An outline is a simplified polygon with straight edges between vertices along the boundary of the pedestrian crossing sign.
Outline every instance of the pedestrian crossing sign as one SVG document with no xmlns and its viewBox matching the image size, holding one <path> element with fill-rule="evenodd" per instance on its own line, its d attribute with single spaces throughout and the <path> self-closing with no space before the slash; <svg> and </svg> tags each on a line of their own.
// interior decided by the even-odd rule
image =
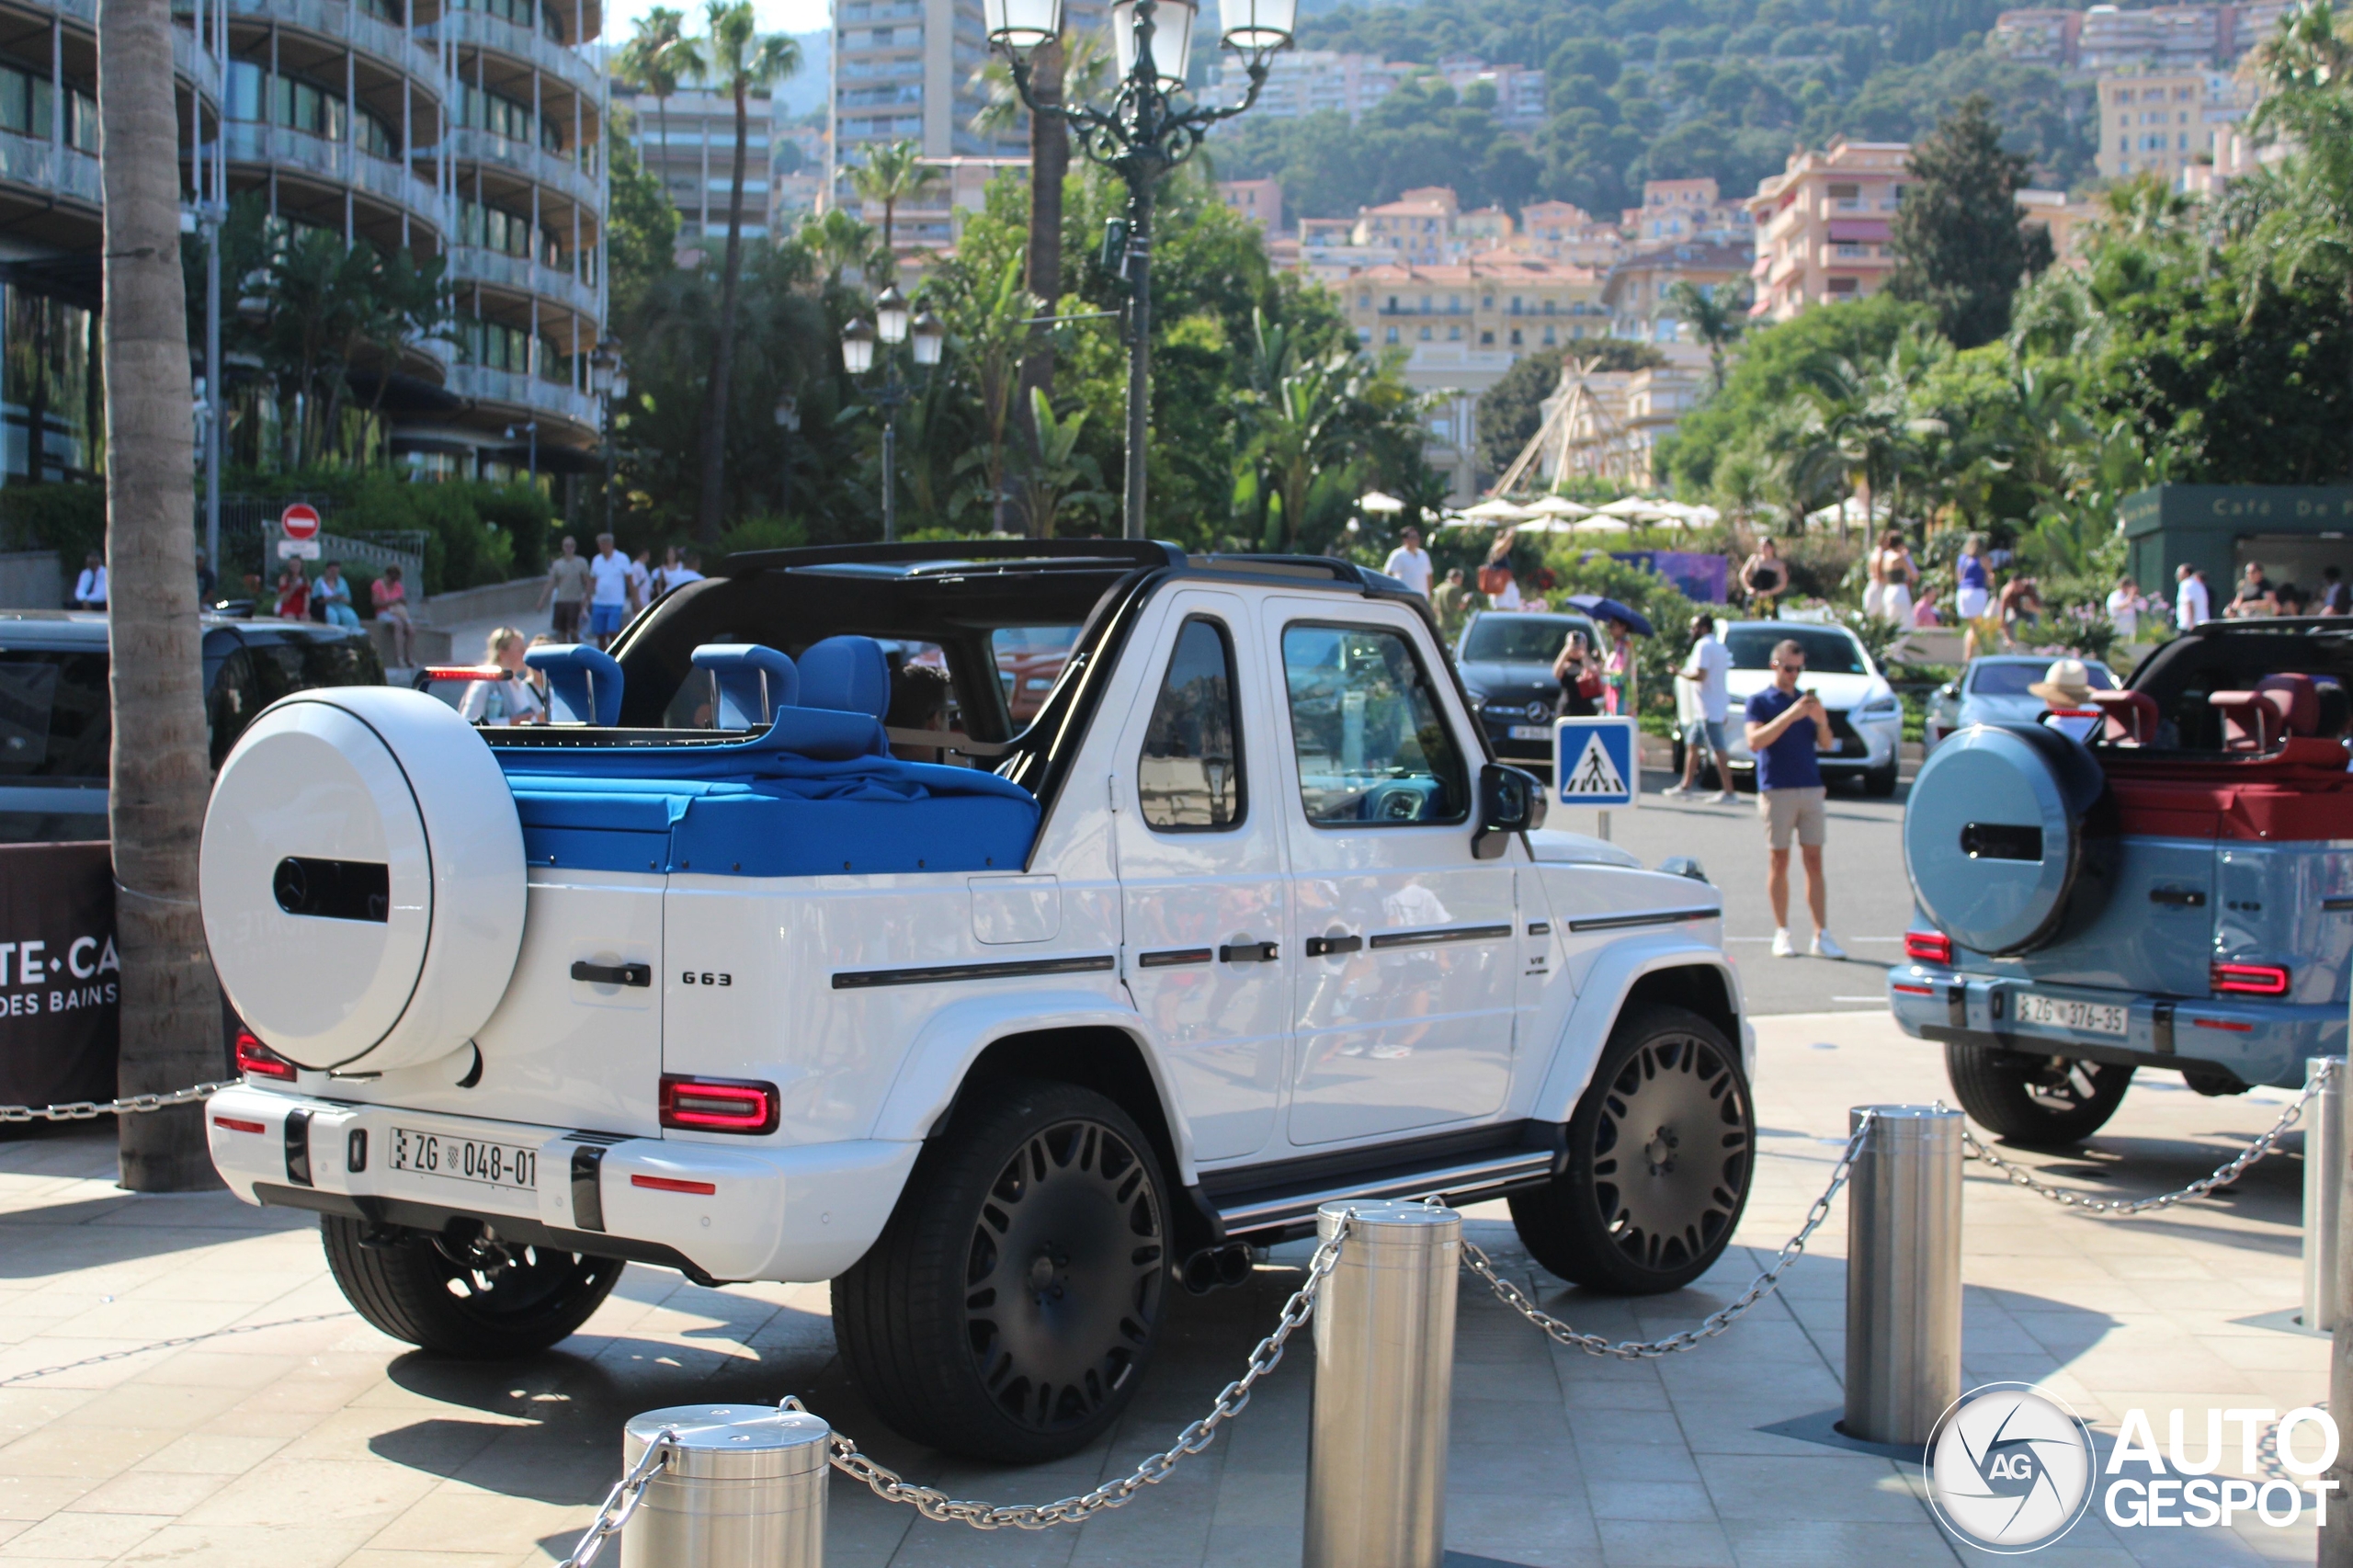
<svg viewBox="0 0 2353 1568">
<path fill-rule="evenodd" d="M 1636 806 L 1640 794 L 1635 720 L 1628 717 L 1559 718 L 1555 722 L 1553 767 L 1557 802 L 1565 805 L 1611 809 Z"/>
</svg>

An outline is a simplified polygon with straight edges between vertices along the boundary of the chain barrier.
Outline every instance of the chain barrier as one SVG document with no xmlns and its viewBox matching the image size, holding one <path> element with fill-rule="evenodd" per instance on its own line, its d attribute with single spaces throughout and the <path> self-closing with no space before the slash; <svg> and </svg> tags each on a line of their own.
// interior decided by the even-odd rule
<svg viewBox="0 0 2353 1568">
<path fill-rule="evenodd" d="M 2103 1199 L 2038 1180 L 2028 1167 L 2002 1159 L 1963 1126 L 1962 1138 L 1965 1153 L 2002 1173 L 2007 1181 L 2064 1207 L 2101 1215 L 2131 1215 L 2163 1209 L 2208 1194 L 2236 1180 L 2246 1169 L 2274 1151 L 2278 1141 L 2300 1119 L 2304 1110 L 2339 1069 L 2338 1061 L 2329 1058 L 2307 1083 L 2299 1097 L 2290 1104 L 2271 1127 L 2232 1159 L 2209 1175 L 2176 1191 L 2141 1199 Z"/>
<path fill-rule="evenodd" d="M 675 1428 L 665 1426 L 656 1434 L 638 1460 L 608 1494 L 590 1526 L 558 1568 L 588 1568 L 599 1556 L 607 1541 L 621 1531 L 641 1503 L 653 1476 L 666 1465 L 675 1442 Z"/>
<path fill-rule="evenodd" d="M 852 1440 L 837 1432 L 829 1438 L 832 1467 L 863 1483 L 885 1501 L 908 1505 L 934 1522 L 958 1522 L 983 1530 L 1009 1528 L 1034 1530 L 1083 1521 L 1097 1512 L 1123 1506 L 1140 1490 L 1161 1481 L 1185 1458 L 1204 1451 L 1213 1440 L 1219 1426 L 1245 1409 L 1256 1383 L 1280 1363 L 1288 1338 L 1311 1318 L 1321 1288 L 1333 1270 L 1353 1223 L 1353 1214 L 1342 1217 L 1332 1236 L 1320 1244 L 1310 1261 L 1307 1278 L 1285 1303 L 1276 1328 L 1252 1350 L 1244 1375 L 1220 1392 L 1208 1415 L 1181 1430 L 1171 1447 L 1146 1459 L 1130 1473 L 1083 1494 L 1042 1505 L 998 1506 L 955 1500 L 938 1490 L 911 1483 L 859 1451 Z M 806 1408 L 789 1395 L 780 1405 L 795 1411 Z"/>
<path fill-rule="evenodd" d="M 94 1119 L 106 1115 L 142 1114 L 202 1100 L 221 1090 L 238 1085 L 239 1078 L 202 1084 L 168 1093 L 131 1095 L 106 1102 L 80 1101 L 43 1107 L 0 1105 L 0 1125 L 28 1123 L 39 1120 L 63 1121 Z"/>
<path fill-rule="evenodd" d="M 1461 1244 L 1464 1267 L 1487 1284 L 1496 1298 L 1556 1342 L 1590 1355 L 1631 1360 L 1659 1358 L 1690 1349 L 1722 1332 L 1777 1289 L 1780 1278 L 1802 1254 L 1809 1239 L 1828 1216 L 1833 1199 L 1848 1178 L 1873 1118 L 1865 1108 L 1834 1166 L 1828 1185 L 1815 1200 L 1802 1226 L 1782 1247 L 1773 1264 L 1756 1276 L 1741 1296 L 1705 1318 L 1698 1328 L 1681 1331 L 1662 1340 L 1614 1342 L 1603 1335 L 1580 1332 L 1564 1321 L 1542 1311 L 1517 1286 L 1499 1276 L 1483 1250 L 1466 1240 Z"/>
</svg>

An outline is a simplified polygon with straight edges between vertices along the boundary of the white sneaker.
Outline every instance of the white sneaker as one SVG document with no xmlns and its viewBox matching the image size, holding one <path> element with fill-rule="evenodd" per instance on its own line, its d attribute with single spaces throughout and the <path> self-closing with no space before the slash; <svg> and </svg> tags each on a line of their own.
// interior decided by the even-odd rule
<svg viewBox="0 0 2353 1568">
<path fill-rule="evenodd" d="M 1686 798 L 1692 792 L 1680 783 L 1665 787 L 1661 792 L 1663 798 L 1677 799 Z"/>
<path fill-rule="evenodd" d="M 1737 803 L 1740 798 L 1734 790 L 1724 790 L 1713 797 L 1715 803 Z"/>
<path fill-rule="evenodd" d="M 1813 956 L 1835 960 L 1844 960 L 1848 956 L 1826 930 L 1817 930 L 1813 937 L 1810 951 Z"/>
<path fill-rule="evenodd" d="M 1790 932 L 1787 927 L 1778 928 L 1772 940 L 1771 956 L 1778 958 L 1790 958 L 1798 956 Z"/>
</svg>

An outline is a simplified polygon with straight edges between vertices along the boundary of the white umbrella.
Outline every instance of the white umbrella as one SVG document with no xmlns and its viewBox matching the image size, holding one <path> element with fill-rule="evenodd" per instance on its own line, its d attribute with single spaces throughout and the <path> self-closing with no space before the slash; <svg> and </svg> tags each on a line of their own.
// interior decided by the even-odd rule
<svg viewBox="0 0 2353 1568">
<path fill-rule="evenodd" d="M 1528 510 L 1499 498 L 1492 498 L 1465 510 L 1461 515 L 1465 519 L 1476 519 L 1483 522 L 1519 522 L 1529 516 Z"/>
<path fill-rule="evenodd" d="M 1405 502 L 1377 491 L 1367 494 L 1359 498 L 1358 506 L 1362 512 L 1376 514 L 1396 514 L 1405 509 Z"/>
<path fill-rule="evenodd" d="M 1642 496 L 1626 496 L 1601 506 L 1598 511 L 1617 517 L 1649 519 L 1665 515 L 1657 503 Z"/>
<path fill-rule="evenodd" d="M 1576 532 L 1584 520 L 1563 517 L 1540 517 L 1518 526 L 1517 531 L 1523 534 L 1552 534 L 1568 535 Z"/>
<path fill-rule="evenodd" d="M 1525 511 L 1531 517 L 1560 518 L 1584 517 L 1591 515 L 1595 509 L 1557 495 L 1548 494 L 1529 505 Z"/>
<path fill-rule="evenodd" d="M 1581 533 L 1623 533 L 1631 531 L 1631 524 L 1622 518 L 1600 514 L 1577 520 L 1574 525 L 1574 531 Z"/>
<path fill-rule="evenodd" d="M 1474 517 L 1461 514 L 1446 514 L 1439 526 L 1448 528 L 1491 528 L 1496 526 L 1492 519 Z"/>
</svg>

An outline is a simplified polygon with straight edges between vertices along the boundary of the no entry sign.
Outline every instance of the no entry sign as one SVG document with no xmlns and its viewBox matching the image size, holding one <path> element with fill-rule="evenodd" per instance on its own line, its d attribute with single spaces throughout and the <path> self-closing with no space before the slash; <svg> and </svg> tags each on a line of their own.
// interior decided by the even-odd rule
<svg viewBox="0 0 2353 1568">
<path fill-rule="evenodd" d="M 281 514 L 281 529 L 286 538 L 296 540 L 310 540 L 315 538 L 321 528 L 321 518 L 314 507 L 305 503 L 294 502 L 286 506 Z"/>
</svg>

